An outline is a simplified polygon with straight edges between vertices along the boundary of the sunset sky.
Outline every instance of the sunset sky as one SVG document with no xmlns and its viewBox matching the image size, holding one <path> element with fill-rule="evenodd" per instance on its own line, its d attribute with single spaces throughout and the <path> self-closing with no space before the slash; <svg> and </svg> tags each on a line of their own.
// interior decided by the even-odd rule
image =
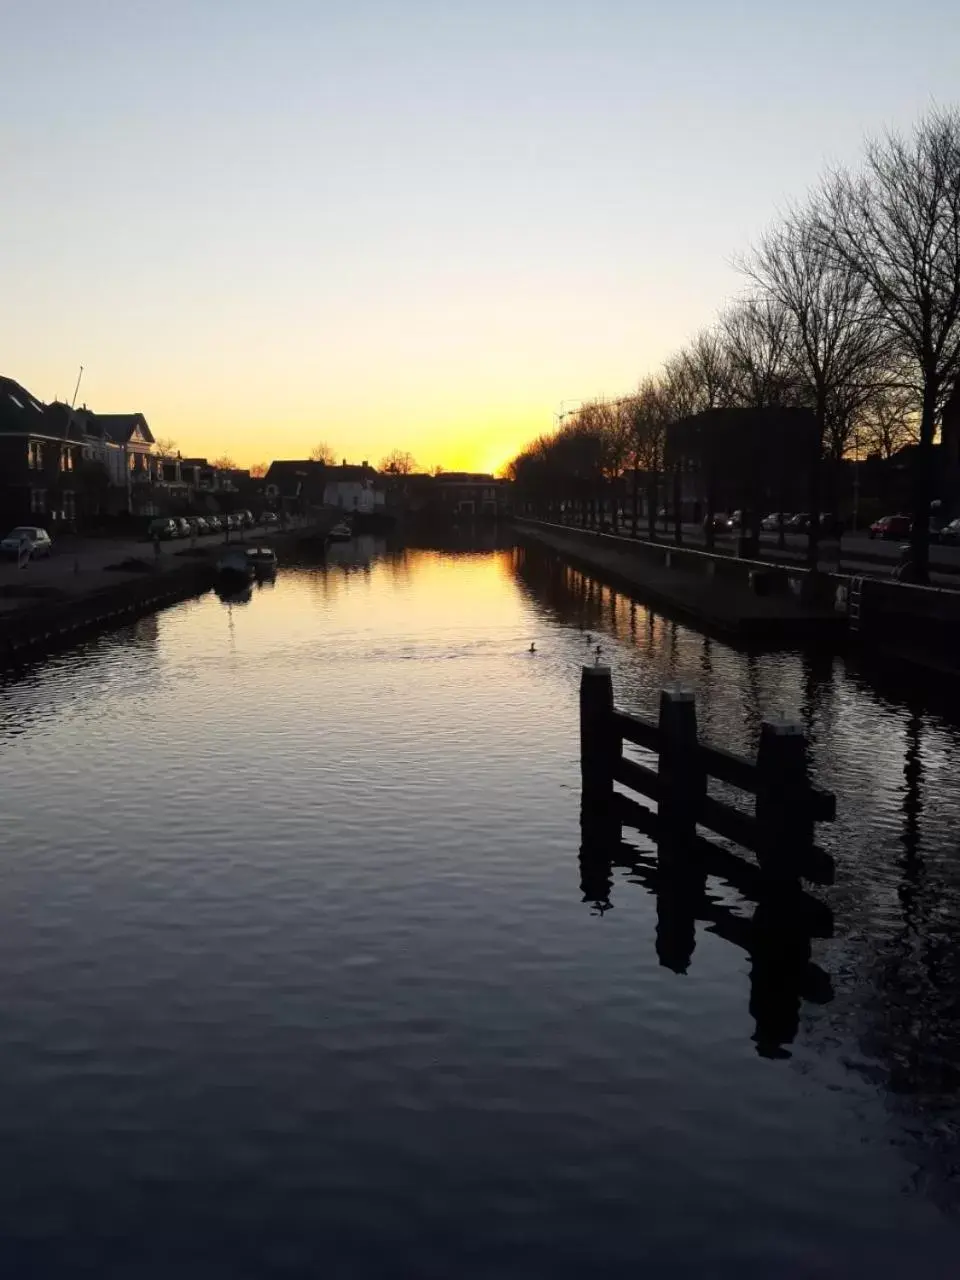
<svg viewBox="0 0 960 1280">
<path fill-rule="evenodd" d="M 143 411 L 155 432 L 192 454 L 231 454 L 242 464 L 304 454 L 320 438 L 349 459 L 375 462 L 392 447 L 408 448 L 425 467 L 495 469 L 530 436 L 550 428 L 562 400 L 628 391 L 741 287 L 730 261 L 792 197 L 801 197 L 827 162 L 855 160 L 863 135 L 889 124 L 907 128 L 928 106 L 960 97 L 960 12 L 954 0 L 816 0 L 789 8 L 763 0 L 484 0 L 6 0 L 0 46 L 0 134 L 4 187 L 0 213 L 0 370 L 45 399 L 71 398 L 79 364 L 86 366 L 79 399 L 104 412 Z"/>
</svg>

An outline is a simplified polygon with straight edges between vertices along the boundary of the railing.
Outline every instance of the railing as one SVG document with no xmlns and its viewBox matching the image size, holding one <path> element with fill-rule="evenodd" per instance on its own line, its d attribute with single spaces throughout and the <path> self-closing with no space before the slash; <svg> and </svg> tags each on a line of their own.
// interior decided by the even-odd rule
<svg viewBox="0 0 960 1280">
<path fill-rule="evenodd" d="M 584 823 L 608 823 L 612 817 L 655 833 L 662 855 L 696 848 L 701 827 L 755 853 L 762 879 L 784 883 L 804 879 L 819 885 L 833 883 L 833 860 L 814 844 L 814 824 L 835 818 L 835 797 L 810 782 L 806 736 L 798 725 L 786 720 L 764 720 L 755 761 L 699 741 L 693 692 L 676 685 L 662 690 L 658 723 L 615 709 L 610 668 L 596 665 L 583 667 L 580 694 L 581 759 Z M 707 794 L 710 777 L 755 797 L 752 813 Z M 657 754 L 657 770 L 622 755 L 625 740 Z M 657 802 L 656 814 L 614 789 L 616 783 Z M 722 858 L 724 851 L 710 845 L 711 852 Z"/>
</svg>

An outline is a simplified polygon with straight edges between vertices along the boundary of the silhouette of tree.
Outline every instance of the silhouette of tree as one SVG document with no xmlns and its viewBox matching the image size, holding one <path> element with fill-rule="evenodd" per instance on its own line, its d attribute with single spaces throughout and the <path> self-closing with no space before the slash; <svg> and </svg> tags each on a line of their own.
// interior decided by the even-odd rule
<svg viewBox="0 0 960 1280">
<path fill-rule="evenodd" d="M 253 479 L 261 479 L 265 477 L 269 468 L 267 463 L 262 462 L 254 463 L 250 468 L 250 474 Z"/>
<path fill-rule="evenodd" d="M 326 441 L 319 441 L 313 448 L 309 455 L 309 460 L 331 466 L 335 464 L 336 456 L 332 447 Z"/>
<path fill-rule="evenodd" d="M 176 455 L 178 446 L 176 441 L 172 438 L 168 437 L 156 437 L 154 442 L 156 453 L 162 457 L 171 457 Z"/>
<path fill-rule="evenodd" d="M 960 370 L 960 110 L 935 111 L 920 122 L 911 139 L 892 132 L 868 144 L 864 169 L 855 175 L 841 169 L 825 182 L 820 201 L 819 229 L 825 243 L 833 253 L 866 281 L 892 338 L 910 361 L 921 399 L 919 442 L 914 466 L 912 554 L 914 578 L 925 583 L 929 576 L 929 513 L 933 492 L 933 449 L 938 413 Z"/>
<path fill-rule="evenodd" d="M 820 469 L 824 453 L 838 466 L 844 457 L 860 410 L 868 399 L 889 344 L 880 326 L 877 306 L 862 274 L 832 252 L 820 234 L 816 214 L 796 212 L 764 236 L 758 248 L 741 266 L 771 302 L 788 316 L 789 355 L 795 370 L 801 397 L 811 402 L 816 424 L 816 456 L 810 460 L 810 509 L 813 516 L 808 539 L 808 560 L 817 565 L 818 515 L 821 505 Z"/>
<path fill-rule="evenodd" d="M 217 469 L 226 471 L 237 469 L 237 465 L 233 458 L 225 454 L 214 460 L 212 464 Z"/>
<path fill-rule="evenodd" d="M 397 475 L 410 475 L 418 469 L 416 461 L 411 453 L 396 449 L 386 455 L 379 464 L 379 471 Z"/>
</svg>

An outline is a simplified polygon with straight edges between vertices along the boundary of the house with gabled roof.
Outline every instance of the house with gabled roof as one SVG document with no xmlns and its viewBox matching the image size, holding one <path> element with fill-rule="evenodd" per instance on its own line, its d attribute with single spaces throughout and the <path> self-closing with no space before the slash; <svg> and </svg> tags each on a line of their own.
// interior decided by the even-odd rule
<svg viewBox="0 0 960 1280">
<path fill-rule="evenodd" d="M 21 384 L 7 377 L 0 377 L 0 522 L 6 526 L 24 523 L 59 528 L 73 521 L 76 514 L 76 471 L 81 457 L 82 432 L 69 406 L 54 404 L 48 406 Z"/>
</svg>

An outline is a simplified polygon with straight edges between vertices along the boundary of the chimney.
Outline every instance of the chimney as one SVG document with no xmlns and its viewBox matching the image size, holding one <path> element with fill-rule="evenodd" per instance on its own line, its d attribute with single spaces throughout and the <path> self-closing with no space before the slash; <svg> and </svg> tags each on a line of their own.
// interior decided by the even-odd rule
<svg viewBox="0 0 960 1280">
<path fill-rule="evenodd" d="M 363 469 L 367 469 L 369 464 L 367 460 L 363 460 L 362 465 Z"/>
<path fill-rule="evenodd" d="M 342 466 L 345 468 L 347 465 L 347 460 L 344 458 L 342 461 Z"/>
</svg>

